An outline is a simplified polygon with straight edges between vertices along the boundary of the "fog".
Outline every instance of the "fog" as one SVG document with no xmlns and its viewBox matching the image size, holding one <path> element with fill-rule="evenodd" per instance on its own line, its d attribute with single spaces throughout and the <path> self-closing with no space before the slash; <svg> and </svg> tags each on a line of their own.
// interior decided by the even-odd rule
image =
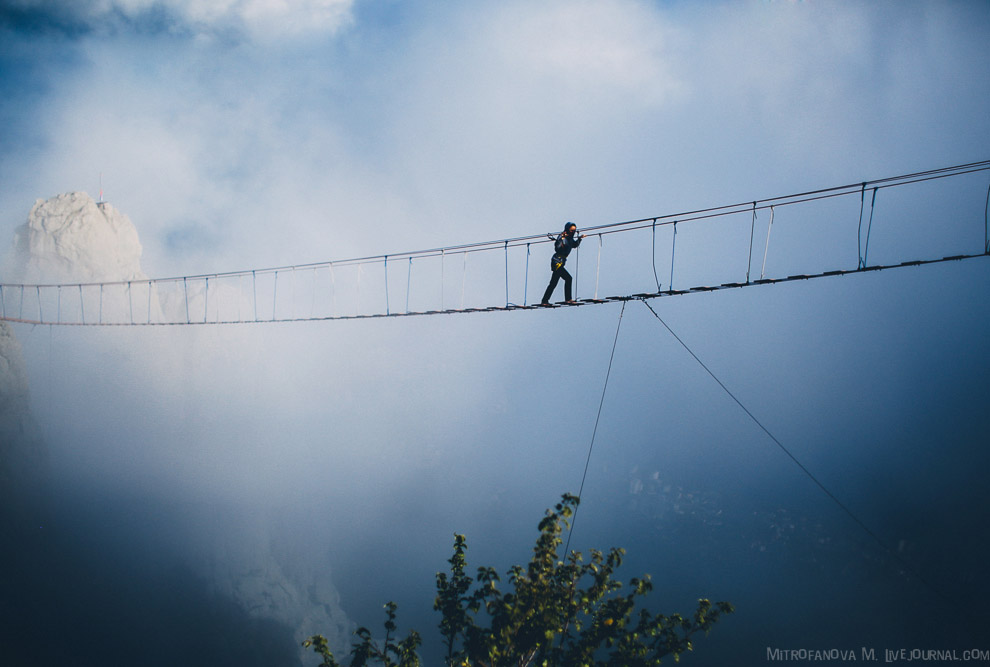
<svg viewBox="0 0 990 667">
<path fill-rule="evenodd" d="M 445 568 L 454 532 L 467 534 L 469 566 L 507 567 L 527 560 L 543 510 L 580 485 L 617 327 L 619 334 L 571 548 L 627 548 L 620 579 L 652 573 L 655 609 L 688 612 L 699 596 L 737 605 L 684 660 L 700 665 L 764 661 L 767 648 L 984 648 L 986 577 L 989 364 L 985 354 L 990 265 L 978 258 L 928 266 L 657 299 L 650 304 L 711 371 L 868 531 L 826 495 L 739 407 L 642 304 L 349 321 L 103 328 L 13 325 L 25 357 L 33 414 L 47 447 L 50 492 L 42 523 L 11 523 L 4 549 L 3 649 L 16 664 L 317 664 L 298 650 L 298 629 L 237 603 L 236 573 L 269 562 L 309 605 L 327 603 L 339 657 L 356 625 L 379 629 L 386 600 L 398 602 L 399 626 L 423 633 L 426 664 L 438 664 L 433 574 Z M 0 8 L 0 116 L 8 129 L 0 146 L 0 230 L 9 240 L 35 200 L 77 189 L 104 196 L 134 221 L 144 247 L 142 270 L 158 278 L 383 254 L 554 231 L 567 219 L 586 226 L 763 198 L 988 158 L 987 9 L 974 4 L 859 3 L 469 3 L 232 3 L 208 15 L 183 2 L 60 3 L 23 0 Z M 952 181 L 878 193 L 869 251 L 872 264 L 982 251 L 986 172 Z M 776 213 L 766 268 L 775 276 L 855 267 L 859 198 Z M 680 287 L 744 279 L 749 217 L 678 229 L 676 265 L 670 270 L 671 228 L 657 233 L 658 281 Z M 649 230 L 603 241 L 599 288 L 604 295 L 652 289 Z M 535 301 L 547 281 L 547 246 L 538 246 L 525 277 L 513 256 L 512 299 Z M 415 266 L 411 308 L 428 307 L 439 290 L 431 268 Z M 502 266 L 488 271 L 473 262 L 466 297 L 504 288 Z M 583 247 L 577 294 L 593 293 L 596 238 Z M 751 267 L 759 271 L 769 220 L 760 212 Z M 458 300 L 461 279 L 452 261 L 446 298 Z M 366 281 L 361 298 L 380 300 Z"/>
</svg>

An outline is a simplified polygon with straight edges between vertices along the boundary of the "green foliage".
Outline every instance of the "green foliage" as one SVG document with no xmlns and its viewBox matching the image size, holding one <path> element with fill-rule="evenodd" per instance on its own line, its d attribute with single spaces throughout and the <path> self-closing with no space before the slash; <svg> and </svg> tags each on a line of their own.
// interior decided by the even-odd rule
<svg viewBox="0 0 990 667">
<path fill-rule="evenodd" d="M 330 650 L 327 639 L 321 635 L 314 635 L 303 642 L 303 647 L 306 648 L 312 647 L 315 652 L 323 657 L 322 667 L 339 667 Z"/>
<path fill-rule="evenodd" d="M 569 553 L 565 562 L 557 559 L 562 535 L 580 500 L 566 493 L 554 510 L 548 510 L 539 525 L 539 535 L 528 567 L 514 566 L 507 572 L 512 591 L 501 592 L 499 574 L 491 567 L 479 567 L 475 580 L 466 574 L 466 538 L 456 534 L 449 572 L 436 574 L 437 595 L 433 607 L 443 616 L 439 626 L 444 642 L 446 664 L 453 667 L 545 666 L 607 666 L 644 667 L 658 665 L 663 657 L 672 656 L 676 662 L 684 651 L 693 650 L 692 637 L 701 631 L 706 634 L 722 614 L 733 612 L 732 604 L 701 599 L 692 617 L 656 615 L 644 608 L 637 608 L 637 601 L 653 589 L 649 576 L 631 579 L 628 587 L 612 578 L 626 551 L 613 547 L 607 554 L 592 549 L 588 563 L 578 551 Z M 366 665 L 373 659 L 388 667 L 410 667 L 420 664 L 416 651 L 421 639 L 414 630 L 401 643 L 393 644 L 395 603 L 386 604 L 387 614 L 385 644 L 380 649 L 364 627 L 357 631 L 361 640 L 352 650 L 352 666 Z M 323 636 L 316 635 L 303 644 L 323 656 L 325 667 L 337 666 Z"/>
<path fill-rule="evenodd" d="M 406 638 L 395 644 L 393 636 L 397 628 L 395 622 L 397 605 L 390 601 L 385 606 L 387 618 L 385 624 L 385 637 L 381 648 L 372 637 L 370 631 L 364 627 L 359 627 L 355 633 L 361 640 L 352 646 L 350 667 L 362 667 L 375 661 L 387 667 L 419 667 L 421 663 L 416 650 L 421 645 L 421 636 L 414 630 L 410 631 Z M 304 647 L 312 647 L 314 651 L 323 657 L 322 667 L 339 667 L 330 650 L 326 638 L 321 635 L 316 635 L 303 642 Z"/>
</svg>

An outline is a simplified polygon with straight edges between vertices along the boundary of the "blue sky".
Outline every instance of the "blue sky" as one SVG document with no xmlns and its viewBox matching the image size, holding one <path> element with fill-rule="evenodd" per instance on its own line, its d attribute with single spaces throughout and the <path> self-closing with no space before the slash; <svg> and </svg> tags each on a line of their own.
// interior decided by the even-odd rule
<svg viewBox="0 0 990 667">
<path fill-rule="evenodd" d="M 0 231 L 10 239 L 38 197 L 98 188 L 135 222 L 144 247 L 143 270 L 152 277 L 225 271 L 397 252 L 547 232 L 572 219 L 582 227 L 756 199 L 987 159 L 990 154 L 990 10 L 985 3 L 645 2 L 222 2 L 115 0 L 70 3 L 8 0 L 0 5 Z M 19 330 L 59 481 L 87 498 L 98 491 L 169 506 L 177 496 L 196 506 L 278 515 L 306 563 L 326 557 L 351 620 L 368 625 L 384 600 L 399 596 L 400 619 L 429 634 L 432 574 L 443 565 L 453 531 L 469 534 L 469 563 L 505 566 L 525 559 L 539 513 L 580 481 L 620 306 L 384 321 L 154 331 Z M 879 534 L 952 595 L 977 597 L 990 586 L 976 564 L 986 541 L 986 327 L 989 266 L 975 261 L 656 300 L 661 316 L 782 442 Z M 574 545 L 629 548 L 631 577 L 649 570 L 660 583 L 657 607 L 686 610 L 693 595 L 731 599 L 740 607 L 690 657 L 702 664 L 709 641 L 715 656 L 762 660 L 766 645 L 882 646 L 914 636 L 914 618 L 937 604 L 926 587 L 894 566 L 746 417 L 641 305 L 626 307 Z M 953 186 L 879 194 L 871 257 L 898 262 L 926 255 L 980 252 L 986 172 Z M 857 200 L 831 209 L 777 214 L 768 270 L 854 267 Z M 745 236 L 743 224 L 677 236 L 684 275 L 705 275 L 740 257 L 725 239 Z M 640 272 L 648 290 L 653 270 L 628 260 L 651 242 L 642 235 L 605 252 L 603 281 Z M 682 522 L 667 504 L 665 488 L 707 500 L 702 513 L 720 524 Z M 202 535 L 176 518 L 180 556 L 201 553 Z M 534 268 L 528 290 L 532 301 L 548 276 Z M 953 626 L 944 635 L 959 643 L 979 638 Z M 903 611 L 871 624 L 859 622 L 895 606 Z M 327 525 L 307 533 L 307 519 L 319 515 Z"/>
</svg>

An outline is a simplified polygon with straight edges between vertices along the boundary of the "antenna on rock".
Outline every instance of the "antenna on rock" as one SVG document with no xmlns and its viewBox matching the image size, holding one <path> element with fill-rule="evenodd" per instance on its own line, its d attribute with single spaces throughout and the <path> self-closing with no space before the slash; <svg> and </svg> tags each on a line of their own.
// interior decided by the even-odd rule
<svg viewBox="0 0 990 667">
<path fill-rule="evenodd" d="M 100 171 L 99 182 L 99 199 L 97 203 L 98 206 L 102 207 L 106 202 L 104 202 L 103 193 L 102 176 L 104 175 Z"/>
</svg>

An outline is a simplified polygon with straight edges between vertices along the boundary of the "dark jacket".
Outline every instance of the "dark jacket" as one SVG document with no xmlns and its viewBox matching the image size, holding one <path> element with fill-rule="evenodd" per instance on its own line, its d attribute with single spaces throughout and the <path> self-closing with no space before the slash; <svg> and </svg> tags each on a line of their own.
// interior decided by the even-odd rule
<svg viewBox="0 0 990 667">
<path fill-rule="evenodd" d="M 562 266 L 566 261 L 566 259 L 572 249 L 578 247 L 581 242 L 581 238 L 575 234 L 570 237 L 565 237 L 562 232 L 556 239 L 554 245 L 555 251 L 554 256 Z"/>
</svg>

